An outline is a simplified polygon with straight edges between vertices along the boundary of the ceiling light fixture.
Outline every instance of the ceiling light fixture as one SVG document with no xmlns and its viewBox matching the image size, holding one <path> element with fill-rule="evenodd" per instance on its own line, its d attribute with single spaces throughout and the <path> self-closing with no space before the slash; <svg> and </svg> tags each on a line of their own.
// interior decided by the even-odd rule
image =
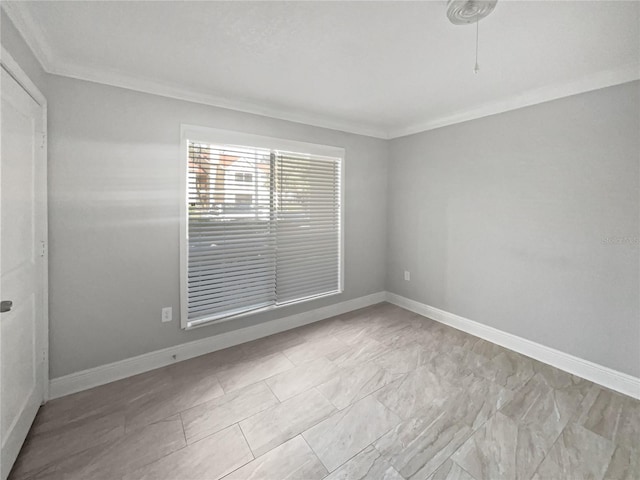
<svg viewBox="0 0 640 480">
<path fill-rule="evenodd" d="M 475 74 L 479 73 L 478 55 L 479 31 L 479 21 L 489 15 L 495 8 L 497 0 L 448 0 L 447 5 L 447 16 L 453 25 L 464 25 L 476 23 L 476 60 L 474 70 Z"/>
</svg>

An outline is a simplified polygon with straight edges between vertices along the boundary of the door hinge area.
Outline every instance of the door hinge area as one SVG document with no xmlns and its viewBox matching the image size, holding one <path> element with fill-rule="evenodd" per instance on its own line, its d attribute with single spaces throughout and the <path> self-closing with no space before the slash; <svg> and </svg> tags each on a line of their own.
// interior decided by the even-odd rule
<svg viewBox="0 0 640 480">
<path fill-rule="evenodd" d="M 46 243 L 45 241 L 41 241 L 41 251 L 40 255 L 41 257 L 45 257 L 46 255 Z"/>
<path fill-rule="evenodd" d="M 46 144 L 46 133 L 44 132 L 42 132 L 42 139 L 40 148 L 43 149 L 45 148 Z"/>
</svg>

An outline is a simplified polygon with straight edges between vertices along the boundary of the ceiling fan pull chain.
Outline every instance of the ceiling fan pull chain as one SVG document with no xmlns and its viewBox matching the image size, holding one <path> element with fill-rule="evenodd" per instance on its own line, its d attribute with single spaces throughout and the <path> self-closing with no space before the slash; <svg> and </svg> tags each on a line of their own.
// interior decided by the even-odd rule
<svg viewBox="0 0 640 480">
<path fill-rule="evenodd" d="M 479 33 L 479 20 L 480 19 L 476 18 L 476 50 L 475 61 L 474 74 L 478 74 L 479 70 L 480 70 L 478 62 L 478 53 Z"/>
<path fill-rule="evenodd" d="M 474 73 L 478 74 L 480 69 L 478 61 L 479 39 L 479 21 L 487 16 L 493 11 L 498 0 L 447 0 L 447 18 L 455 25 L 467 25 L 472 24 L 475 20 L 476 26 L 476 41 L 475 60 Z"/>
</svg>

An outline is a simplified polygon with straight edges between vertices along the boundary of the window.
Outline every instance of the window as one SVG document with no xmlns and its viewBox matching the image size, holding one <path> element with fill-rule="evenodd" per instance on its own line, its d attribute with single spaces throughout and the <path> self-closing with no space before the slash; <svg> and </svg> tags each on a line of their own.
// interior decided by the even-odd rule
<svg viewBox="0 0 640 480">
<path fill-rule="evenodd" d="M 235 179 L 237 183 L 238 182 L 251 183 L 253 180 L 253 175 L 250 173 L 237 172 L 235 175 Z"/>
<path fill-rule="evenodd" d="M 260 311 L 342 292 L 342 174 L 344 149 L 194 127 L 183 127 L 183 146 L 186 153 L 184 175 L 186 205 L 181 219 L 182 325 L 187 328 L 230 319 Z"/>
</svg>

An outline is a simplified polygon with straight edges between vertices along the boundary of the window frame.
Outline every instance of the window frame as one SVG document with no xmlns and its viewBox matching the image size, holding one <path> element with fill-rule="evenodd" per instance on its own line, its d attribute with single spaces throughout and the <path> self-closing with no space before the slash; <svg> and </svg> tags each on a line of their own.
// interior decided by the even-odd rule
<svg viewBox="0 0 640 480">
<path fill-rule="evenodd" d="M 188 330 L 229 321 L 318 299 L 343 294 L 344 288 L 345 186 L 345 176 L 346 150 L 341 147 L 310 143 L 274 137 L 258 135 L 237 131 L 198 126 L 181 123 L 180 186 L 180 307 L 181 329 Z M 236 145 L 317 155 L 329 157 L 340 158 L 340 198 L 339 221 L 340 230 L 339 243 L 339 286 L 337 291 L 325 294 L 304 298 L 279 305 L 273 305 L 227 317 L 208 321 L 201 321 L 194 325 L 190 325 L 188 319 L 188 262 L 189 240 L 188 232 L 189 212 L 188 168 L 189 162 L 188 141 L 224 145 Z"/>
</svg>

